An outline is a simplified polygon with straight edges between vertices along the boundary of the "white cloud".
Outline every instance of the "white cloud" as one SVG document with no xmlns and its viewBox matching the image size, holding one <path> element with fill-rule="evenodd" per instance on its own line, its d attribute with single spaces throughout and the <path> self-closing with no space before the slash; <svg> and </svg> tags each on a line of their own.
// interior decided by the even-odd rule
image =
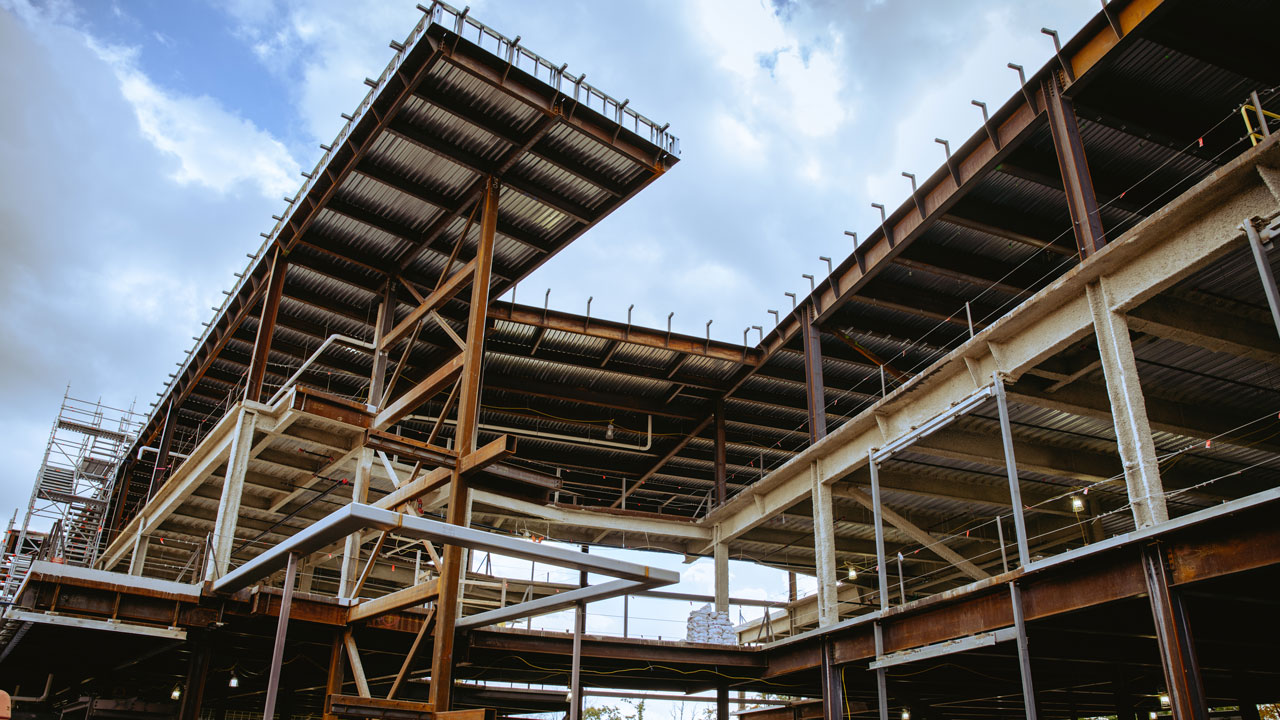
<svg viewBox="0 0 1280 720">
<path fill-rule="evenodd" d="M 329 143 L 341 127 L 340 115 L 352 111 L 369 90 L 363 81 L 366 77 L 376 78 L 391 58 L 389 39 L 401 40 L 421 15 L 412 4 L 388 3 L 340 3 L 327 5 L 323 12 L 317 12 L 314 4 L 292 1 L 268 4 L 238 0 L 226 9 L 237 25 L 236 31 L 249 46 L 267 70 L 287 79 L 294 93 L 300 119 L 312 142 Z"/>
<path fill-rule="evenodd" d="M 299 166 L 282 143 L 247 120 L 230 111 L 210 96 L 186 96 L 165 92 L 137 67 L 137 50 L 99 44 L 87 35 L 86 42 L 113 70 L 119 82 L 121 93 L 132 106 L 143 135 L 158 148 L 178 160 L 178 168 L 171 177 L 178 183 L 199 185 L 225 194 L 245 185 L 255 187 L 264 197 L 277 198 L 295 192 L 299 184 Z"/>
</svg>

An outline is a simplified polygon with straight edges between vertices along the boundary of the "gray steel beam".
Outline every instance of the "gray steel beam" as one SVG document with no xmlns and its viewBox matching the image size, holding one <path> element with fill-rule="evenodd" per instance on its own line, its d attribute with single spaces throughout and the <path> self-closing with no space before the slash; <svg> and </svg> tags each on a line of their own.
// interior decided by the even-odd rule
<svg viewBox="0 0 1280 720">
<path fill-rule="evenodd" d="M 275 709 L 279 688 L 280 677 L 283 661 L 283 654 L 297 573 L 298 553 L 288 553 L 287 565 L 277 627 L 274 642 L 266 691 L 266 695 L 263 713 L 263 720 L 274 720 Z"/>
<path fill-rule="evenodd" d="M 993 377 L 999 417 L 1011 503 L 1019 552 L 1020 566 L 1025 567 L 1030 560 L 1027 531 L 1021 498 L 1021 491 L 1013 445 L 1013 441 L 1008 408 L 1003 381 L 997 373 Z"/>
</svg>

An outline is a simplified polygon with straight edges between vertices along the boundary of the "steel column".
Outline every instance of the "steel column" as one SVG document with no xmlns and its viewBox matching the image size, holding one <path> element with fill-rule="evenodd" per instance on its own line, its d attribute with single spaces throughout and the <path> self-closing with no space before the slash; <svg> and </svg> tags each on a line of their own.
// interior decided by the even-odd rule
<svg viewBox="0 0 1280 720">
<path fill-rule="evenodd" d="M 878 465 L 873 455 L 868 458 L 868 467 L 870 478 L 873 507 L 878 582 L 881 611 L 889 608 L 888 582 L 884 543 L 883 516 L 878 469 Z"/>
<path fill-rule="evenodd" d="M 724 504 L 727 500 L 726 443 L 726 434 L 723 396 L 717 396 L 714 405 L 714 459 L 713 463 L 714 473 L 715 501 L 717 506 Z"/>
<path fill-rule="evenodd" d="M 844 689 L 839 667 L 834 663 L 832 649 L 830 642 L 823 642 L 821 658 L 823 715 L 823 720 L 843 720 L 845 707 L 844 694 Z"/>
<path fill-rule="evenodd" d="M 816 314 L 812 305 L 806 302 L 801 309 L 801 329 L 806 387 L 806 401 L 810 442 L 814 443 L 826 436 L 825 393 L 822 364 L 822 352 L 820 342 L 820 332 L 816 324 Z"/>
<path fill-rule="evenodd" d="M 193 639 L 189 661 L 187 679 L 184 693 L 181 698 L 181 704 L 178 720 L 198 720 L 201 713 L 211 657 L 210 639 L 201 633 Z"/>
<path fill-rule="evenodd" d="M 1020 492 L 1020 486 L 1013 446 L 1012 432 L 1009 417 L 1008 405 L 1003 382 L 998 373 L 994 373 L 993 378 L 1001 431 L 1011 503 L 1011 509 L 1015 524 L 1016 539 L 1019 552 L 1020 566 L 1025 567 L 1030 560 L 1029 544 Z"/>
<path fill-rule="evenodd" d="M 278 693 L 286 636 L 298 565 L 298 554 L 290 552 L 284 580 L 280 610 L 267 683 L 265 703 L 263 713 L 263 720 L 273 720 Z"/>
<path fill-rule="evenodd" d="M 889 700 L 887 690 L 887 668 L 879 667 L 875 669 L 878 701 L 878 714 L 879 720 L 889 720 Z M 884 658 L 884 646 L 883 629 L 881 621 L 877 619 L 873 625 L 875 651 L 877 660 Z"/>
<path fill-rule="evenodd" d="M 582 648 L 582 642 L 586 624 L 586 607 L 584 602 L 578 602 L 575 607 L 574 630 L 572 649 L 571 666 L 570 697 L 569 720 L 581 720 L 583 707 L 582 700 L 581 670 Z M 586 587 L 588 583 L 588 572 L 580 570 L 579 587 Z M 584 553 L 588 551 L 587 545 L 582 545 L 581 549 Z"/>
<path fill-rule="evenodd" d="M 169 463 L 171 459 L 171 450 L 174 428 L 177 423 L 177 416 L 174 397 L 170 397 L 166 412 L 165 422 L 162 429 L 151 480 L 147 496 L 149 500 L 168 477 Z"/>
<path fill-rule="evenodd" d="M 1174 720 L 1208 720 L 1208 710 L 1192 635 L 1180 593 L 1170 587 L 1168 572 L 1160 546 L 1151 543 L 1142 549 L 1142 562 L 1166 684 Z"/>
<path fill-rule="evenodd" d="M 262 386 L 268 363 L 269 355 L 287 270 L 288 262 L 278 245 L 273 254 L 267 289 L 264 295 L 262 312 L 260 316 L 245 389 L 245 399 L 251 401 L 260 401 Z"/>
<path fill-rule="evenodd" d="M 727 684 L 722 680 L 717 686 L 716 690 L 717 694 L 716 699 L 716 720 L 731 720 L 729 705 L 729 692 Z"/>
<path fill-rule="evenodd" d="M 1025 713 L 1026 720 L 1037 720 L 1038 714 L 1038 704 L 1033 683 L 1021 590 L 1016 582 L 1009 582 L 1013 615 L 1016 631 L 1016 640 Z"/>
<path fill-rule="evenodd" d="M 1264 246 L 1260 234 L 1251 219 L 1243 223 L 1241 227 L 1245 230 L 1259 274 L 1274 324 L 1280 334 L 1280 294 L 1277 290 L 1277 285 L 1272 270 L 1267 250 Z"/>
<path fill-rule="evenodd" d="M 388 279 L 383 290 L 383 296 L 378 308 L 375 326 L 375 342 L 376 350 L 374 351 L 368 398 L 367 403 L 381 409 L 390 348 L 385 347 L 383 340 L 395 325 L 395 311 L 397 304 L 394 291 L 395 279 Z M 412 336 L 408 342 L 415 342 Z"/>
<path fill-rule="evenodd" d="M 484 336 L 487 321 L 499 196 L 496 180 L 490 176 L 485 181 L 481 224 L 471 291 L 468 323 L 459 392 L 455 447 L 460 460 L 476 450 L 478 427 Z M 460 602 L 463 555 L 461 546 L 445 545 L 440 579 L 430 698 L 437 712 L 449 711 L 451 707 L 454 635 Z M 450 487 L 447 521 L 455 525 L 467 525 L 469 520 L 470 494 L 465 477 L 455 469 Z"/>
<path fill-rule="evenodd" d="M 1106 242 L 1095 194 L 1072 101 L 1064 96 L 1058 72 L 1052 72 L 1044 82 L 1043 90 L 1047 103 L 1047 112 L 1051 134 L 1060 169 L 1077 245 L 1082 259 L 1103 248 Z"/>
</svg>

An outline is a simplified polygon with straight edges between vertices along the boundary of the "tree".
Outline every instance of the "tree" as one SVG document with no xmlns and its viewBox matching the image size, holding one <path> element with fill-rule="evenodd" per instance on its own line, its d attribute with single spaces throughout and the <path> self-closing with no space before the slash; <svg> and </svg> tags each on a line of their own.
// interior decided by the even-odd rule
<svg viewBox="0 0 1280 720">
<path fill-rule="evenodd" d="M 610 706 L 592 706 L 584 708 L 582 714 L 583 720 L 624 720 L 623 716 L 618 708 Z"/>
</svg>

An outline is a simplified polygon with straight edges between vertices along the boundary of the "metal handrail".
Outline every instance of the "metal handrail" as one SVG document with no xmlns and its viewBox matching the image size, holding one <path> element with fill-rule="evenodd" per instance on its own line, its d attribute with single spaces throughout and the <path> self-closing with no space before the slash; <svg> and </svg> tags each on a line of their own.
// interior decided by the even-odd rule
<svg viewBox="0 0 1280 720">
<path fill-rule="evenodd" d="M 446 3 L 436 0 L 429 8 L 419 7 L 432 22 L 452 29 L 456 34 L 551 86 L 561 93 L 626 127 L 671 155 L 680 156 L 679 139 L 667 131 L 669 124 L 661 125 L 629 108 L 629 100 L 619 101 L 585 81 L 585 76 L 565 72 L 564 65 L 558 66 L 536 53 L 519 45 L 519 39 L 512 40 L 470 16 L 468 10 L 459 11 Z"/>
<path fill-rule="evenodd" d="M 375 345 L 355 338 L 335 333 L 326 338 L 320 345 L 281 386 L 266 404 L 273 405 L 286 394 L 289 389 L 294 386 L 305 370 L 311 366 L 330 345 L 339 343 L 373 351 L 377 350 Z"/>
</svg>

